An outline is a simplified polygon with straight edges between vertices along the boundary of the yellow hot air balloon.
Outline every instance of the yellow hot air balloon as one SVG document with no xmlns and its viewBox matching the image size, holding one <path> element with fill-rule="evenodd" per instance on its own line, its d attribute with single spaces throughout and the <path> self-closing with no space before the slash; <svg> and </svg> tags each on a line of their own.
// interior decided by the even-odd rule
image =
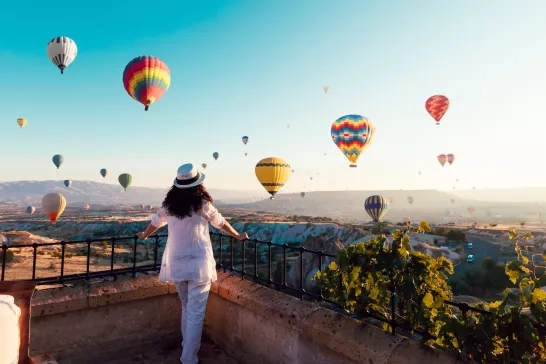
<svg viewBox="0 0 546 364">
<path fill-rule="evenodd" d="M 66 201 L 63 195 L 59 193 L 49 193 L 44 196 L 41 201 L 42 207 L 44 211 L 48 216 L 51 222 L 55 223 L 60 216 L 61 216 L 65 209 L 66 205 Z"/>
<path fill-rule="evenodd" d="M 256 177 L 269 194 L 271 195 L 270 199 L 274 199 L 275 194 L 282 188 L 289 179 L 291 175 L 291 168 L 287 161 L 276 157 L 269 157 L 261 160 L 256 164 L 255 171 Z"/>
<path fill-rule="evenodd" d="M 323 89 L 324 92 L 327 93 L 329 89 L 329 86 L 324 86 Z"/>
<path fill-rule="evenodd" d="M 17 119 L 17 123 L 22 129 L 27 123 L 27 122 L 26 118 L 19 118 Z"/>
</svg>

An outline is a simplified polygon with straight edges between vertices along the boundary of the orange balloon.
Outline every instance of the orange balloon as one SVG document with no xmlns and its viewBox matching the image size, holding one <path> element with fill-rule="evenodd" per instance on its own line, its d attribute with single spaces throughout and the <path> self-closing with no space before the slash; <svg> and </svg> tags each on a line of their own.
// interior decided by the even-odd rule
<svg viewBox="0 0 546 364">
<path fill-rule="evenodd" d="M 442 168 L 445 164 L 447 160 L 447 156 L 445 154 L 441 154 L 437 156 L 437 158 L 439 162 L 442 166 Z"/>
<path fill-rule="evenodd" d="M 427 111 L 433 118 L 436 122 L 436 125 L 439 125 L 440 121 L 447 111 L 449 107 L 450 103 L 449 99 L 445 96 L 441 95 L 435 95 L 430 97 L 426 100 L 425 107 Z"/>
</svg>

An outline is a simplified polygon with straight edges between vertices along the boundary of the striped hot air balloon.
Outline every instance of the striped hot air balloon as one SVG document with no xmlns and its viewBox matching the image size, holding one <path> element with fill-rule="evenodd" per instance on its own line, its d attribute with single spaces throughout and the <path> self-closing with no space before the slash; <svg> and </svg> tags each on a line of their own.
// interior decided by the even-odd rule
<svg viewBox="0 0 546 364">
<path fill-rule="evenodd" d="M 359 157 L 371 144 L 375 131 L 374 125 L 366 118 L 360 115 L 346 115 L 339 118 L 332 124 L 331 131 L 331 137 L 336 145 L 350 162 L 351 162 L 350 167 L 357 167 L 356 163 Z"/>
<path fill-rule="evenodd" d="M 378 195 L 372 195 L 367 198 L 364 204 L 364 207 L 369 216 L 373 219 L 374 222 L 380 222 L 386 213 L 388 208 L 388 201 L 385 197 Z"/>
<path fill-rule="evenodd" d="M 130 61 L 125 68 L 123 75 L 123 82 L 125 89 L 130 96 L 137 101 L 145 105 L 145 111 L 147 111 L 150 105 L 160 99 L 169 88 L 171 80 L 170 71 L 166 64 L 157 57 L 149 56 L 139 56 Z"/>
<path fill-rule="evenodd" d="M 26 118 L 19 118 L 17 119 L 17 123 L 22 129 L 27 123 L 27 122 Z"/>
<path fill-rule="evenodd" d="M 436 125 L 440 125 L 440 121 L 447 111 L 450 105 L 450 101 L 446 96 L 442 95 L 433 95 L 427 99 L 425 103 L 425 107 L 427 111 L 432 117 L 436 121 Z"/>
<path fill-rule="evenodd" d="M 276 157 L 269 157 L 261 160 L 256 164 L 255 173 L 257 178 L 262 185 L 271 196 L 270 199 L 274 199 L 275 194 L 281 189 L 289 179 L 291 175 L 291 168 L 287 161 Z"/>
<path fill-rule="evenodd" d="M 61 36 L 52 39 L 48 44 L 46 50 L 47 54 L 49 58 L 59 69 L 62 75 L 64 73 L 64 69 L 70 65 L 75 59 L 78 53 L 78 49 L 76 43 L 71 39 L 67 37 Z"/>
</svg>

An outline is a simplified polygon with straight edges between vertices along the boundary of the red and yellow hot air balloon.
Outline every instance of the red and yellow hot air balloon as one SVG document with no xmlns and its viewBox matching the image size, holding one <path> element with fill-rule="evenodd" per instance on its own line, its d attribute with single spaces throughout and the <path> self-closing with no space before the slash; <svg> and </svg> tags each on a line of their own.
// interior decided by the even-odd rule
<svg viewBox="0 0 546 364">
<path fill-rule="evenodd" d="M 41 203 L 44 211 L 48 216 L 48 217 L 52 223 L 55 223 L 65 210 L 66 205 L 66 201 L 63 195 L 59 193 L 50 193 L 43 196 Z"/>
<path fill-rule="evenodd" d="M 441 165 L 443 167 L 447 161 L 448 158 L 447 157 L 445 154 L 441 154 L 437 156 L 438 161 Z"/>
<path fill-rule="evenodd" d="M 137 101 L 145 105 L 145 111 L 147 111 L 150 105 L 160 99 L 169 88 L 171 80 L 170 71 L 166 64 L 157 57 L 149 56 L 138 56 L 128 63 L 123 73 L 123 82 L 125 89 L 130 96 Z"/>
<path fill-rule="evenodd" d="M 425 107 L 427 111 L 432 117 L 436 121 L 436 125 L 440 125 L 440 121 L 447 111 L 449 107 L 450 103 L 449 99 L 443 95 L 435 95 L 428 98 L 425 103 Z"/>
</svg>

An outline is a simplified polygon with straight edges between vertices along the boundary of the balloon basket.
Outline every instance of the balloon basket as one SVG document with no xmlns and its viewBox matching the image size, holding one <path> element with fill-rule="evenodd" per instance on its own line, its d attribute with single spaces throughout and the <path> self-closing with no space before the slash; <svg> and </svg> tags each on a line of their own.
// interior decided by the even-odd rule
<svg viewBox="0 0 546 364">
<path fill-rule="evenodd" d="M 352 164 L 351 163 L 350 168 L 355 168 L 358 166 L 356 164 Z"/>
</svg>

